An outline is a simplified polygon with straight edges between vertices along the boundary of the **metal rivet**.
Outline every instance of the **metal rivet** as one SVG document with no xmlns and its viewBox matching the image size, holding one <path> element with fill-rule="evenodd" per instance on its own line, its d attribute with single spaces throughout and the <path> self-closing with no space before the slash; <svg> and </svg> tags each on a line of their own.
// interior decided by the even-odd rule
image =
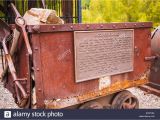
<svg viewBox="0 0 160 120">
<path fill-rule="evenodd" d="M 41 69 L 38 68 L 35 70 L 39 71 Z"/>
<path fill-rule="evenodd" d="M 55 29 L 55 26 L 53 26 L 52 29 Z"/>
<path fill-rule="evenodd" d="M 70 26 L 71 29 L 73 29 L 73 26 Z"/>
<path fill-rule="evenodd" d="M 33 48 L 36 50 L 38 50 L 38 48 Z"/>
<path fill-rule="evenodd" d="M 41 92 L 42 91 L 39 87 L 38 91 Z"/>
<path fill-rule="evenodd" d="M 115 25 L 111 25 L 115 28 L 117 26 Z"/>
</svg>

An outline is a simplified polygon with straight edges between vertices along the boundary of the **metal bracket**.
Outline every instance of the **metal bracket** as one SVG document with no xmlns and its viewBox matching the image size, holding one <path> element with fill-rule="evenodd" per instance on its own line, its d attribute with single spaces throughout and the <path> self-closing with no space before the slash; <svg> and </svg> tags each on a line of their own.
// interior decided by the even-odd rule
<svg viewBox="0 0 160 120">
<path fill-rule="evenodd" d="M 9 53 L 6 45 L 5 42 L 6 37 L 5 36 L 2 42 L 2 44 L 4 51 L 5 56 L 8 63 L 8 64 L 11 74 L 12 75 L 15 86 L 16 95 L 18 102 L 19 105 L 22 101 L 22 100 L 23 99 L 28 99 L 28 96 L 25 90 L 19 81 L 21 80 L 25 80 L 23 79 L 21 79 L 17 78 L 16 71 L 14 66 L 13 61 Z M 22 96 L 22 98 L 21 100 L 20 93 L 18 92 L 21 92 Z"/>
<path fill-rule="evenodd" d="M 28 36 L 26 30 L 26 22 L 25 21 L 16 8 L 13 3 L 11 3 L 11 7 L 14 12 L 14 13 L 16 17 L 15 21 L 16 27 L 17 29 L 21 31 L 24 39 L 25 44 L 27 48 L 28 54 L 31 55 L 32 55 L 32 51 L 29 41 Z"/>
</svg>

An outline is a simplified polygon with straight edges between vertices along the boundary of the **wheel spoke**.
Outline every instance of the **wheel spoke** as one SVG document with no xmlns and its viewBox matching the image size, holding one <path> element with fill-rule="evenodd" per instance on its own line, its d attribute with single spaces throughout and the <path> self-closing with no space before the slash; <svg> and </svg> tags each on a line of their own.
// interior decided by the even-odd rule
<svg viewBox="0 0 160 120">
<path fill-rule="evenodd" d="M 130 104 L 128 103 L 123 103 L 122 105 L 122 109 L 129 109 L 130 108 Z"/>
<path fill-rule="evenodd" d="M 136 101 L 130 103 L 130 100 L 129 103 L 124 102 L 122 105 L 122 108 L 125 109 L 134 109 L 135 108 L 137 103 L 136 102 Z M 132 101 L 132 98 L 131 99 Z"/>
<path fill-rule="evenodd" d="M 130 97 L 129 100 L 129 104 L 132 104 L 132 97 Z"/>
<path fill-rule="evenodd" d="M 131 105 L 132 109 L 136 108 L 137 102 L 135 100 Z"/>
</svg>

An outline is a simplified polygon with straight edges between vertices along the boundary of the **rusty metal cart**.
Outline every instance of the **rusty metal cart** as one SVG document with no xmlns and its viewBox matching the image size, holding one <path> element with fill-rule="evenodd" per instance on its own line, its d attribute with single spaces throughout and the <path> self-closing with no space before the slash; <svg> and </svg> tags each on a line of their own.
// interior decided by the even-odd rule
<svg viewBox="0 0 160 120">
<path fill-rule="evenodd" d="M 9 68 L 6 73 L 2 76 L 5 83 L 5 87 L 11 91 L 16 102 L 20 107 L 27 108 L 52 108 L 56 109 L 65 108 L 78 108 L 82 109 L 93 108 L 99 109 L 100 108 L 116 108 L 120 109 L 133 108 L 138 108 L 138 99 L 131 93 L 125 90 L 125 89 L 142 85 L 149 83 L 151 66 L 151 62 L 158 58 L 156 55 L 151 54 L 151 34 L 152 22 L 120 23 L 92 24 L 75 24 L 53 25 L 27 25 L 16 23 L 16 27 L 22 34 L 18 40 L 16 51 L 14 55 L 10 55 L 10 49 L 14 40 L 8 41 L 8 37 L 12 31 L 11 28 L 1 21 L 1 26 L 2 28 L 0 32 L 2 35 L 2 45 L 7 63 L 6 64 Z M 24 21 L 19 15 L 16 20 L 19 21 Z"/>
</svg>

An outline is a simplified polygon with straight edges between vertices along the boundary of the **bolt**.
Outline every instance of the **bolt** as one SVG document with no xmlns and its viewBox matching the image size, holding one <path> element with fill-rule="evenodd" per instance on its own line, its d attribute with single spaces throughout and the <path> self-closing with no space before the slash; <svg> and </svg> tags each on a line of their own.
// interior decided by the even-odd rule
<svg viewBox="0 0 160 120">
<path fill-rule="evenodd" d="M 37 68 L 37 72 L 38 71 L 41 69 Z"/>
<path fill-rule="evenodd" d="M 144 26 L 144 24 L 141 25 Z"/>
<path fill-rule="evenodd" d="M 38 48 L 33 48 L 36 50 L 38 50 Z"/>
<path fill-rule="evenodd" d="M 127 27 L 127 24 L 123 25 L 126 27 Z"/>
<path fill-rule="evenodd" d="M 103 25 L 100 25 L 101 28 L 103 28 Z"/>
<path fill-rule="evenodd" d="M 70 26 L 71 29 L 73 29 L 73 26 Z"/>
<path fill-rule="evenodd" d="M 55 29 L 55 26 L 53 26 L 52 29 Z"/>
<path fill-rule="evenodd" d="M 117 26 L 115 25 L 111 25 L 115 28 Z"/>
<path fill-rule="evenodd" d="M 135 23 L 134 26 L 137 26 Z"/>
<path fill-rule="evenodd" d="M 41 92 L 42 91 L 39 87 L 38 91 Z"/>
<path fill-rule="evenodd" d="M 89 25 L 87 25 L 87 28 L 89 28 Z"/>
</svg>

